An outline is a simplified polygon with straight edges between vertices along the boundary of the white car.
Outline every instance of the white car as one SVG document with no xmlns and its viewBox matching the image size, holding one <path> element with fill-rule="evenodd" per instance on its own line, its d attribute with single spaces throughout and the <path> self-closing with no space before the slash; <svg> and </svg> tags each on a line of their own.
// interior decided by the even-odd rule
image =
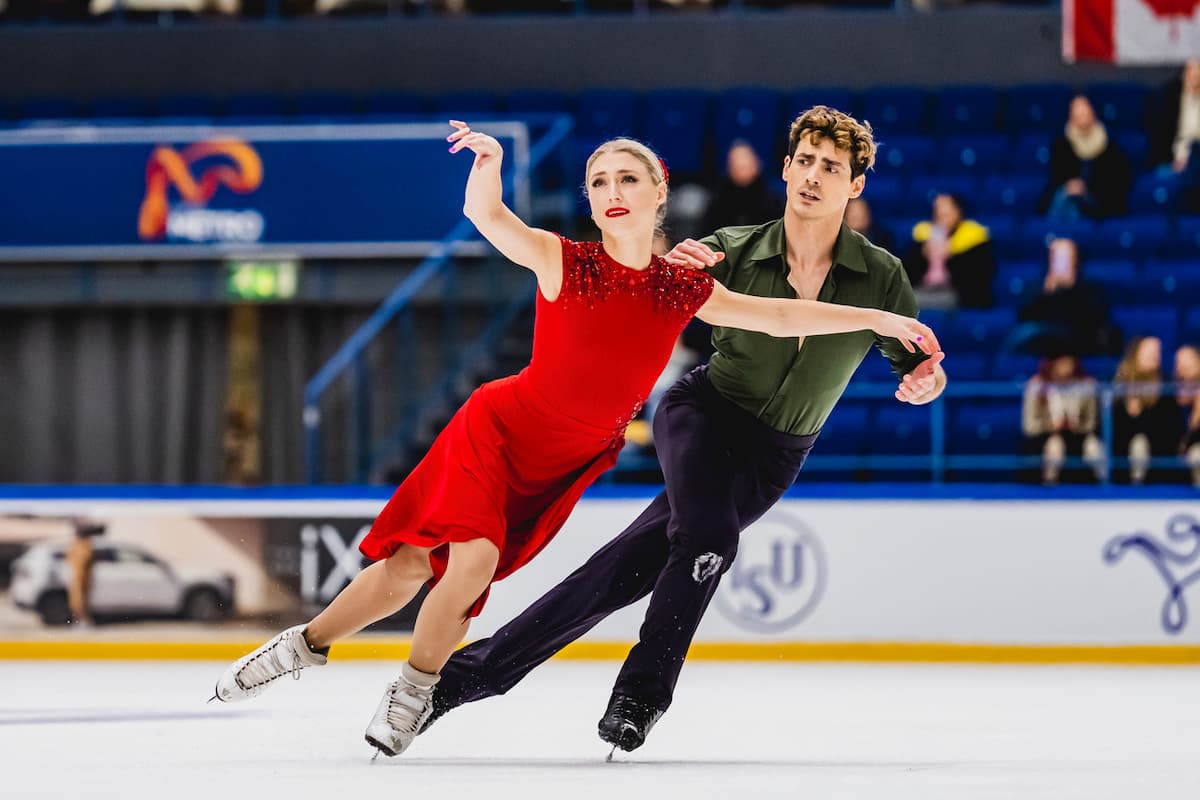
<svg viewBox="0 0 1200 800">
<path fill-rule="evenodd" d="M 93 541 L 94 555 L 89 609 L 95 618 L 176 617 L 208 621 L 220 620 L 233 610 L 234 578 L 230 575 L 209 569 L 172 567 L 137 546 L 98 539 Z M 64 625 L 72 618 L 66 598 L 71 569 L 65 559 L 67 543 L 35 544 L 13 562 L 10 595 L 17 608 L 37 611 L 46 625 Z"/>
</svg>

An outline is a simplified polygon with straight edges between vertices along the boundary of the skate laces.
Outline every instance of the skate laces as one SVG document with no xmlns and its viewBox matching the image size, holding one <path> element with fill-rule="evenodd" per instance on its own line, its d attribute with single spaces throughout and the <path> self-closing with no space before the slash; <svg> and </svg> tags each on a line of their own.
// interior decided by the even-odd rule
<svg viewBox="0 0 1200 800">
<path fill-rule="evenodd" d="M 390 727 L 400 732 L 415 733 L 423 721 L 433 693 L 433 687 L 421 687 L 400 678 L 389 685 L 389 700 L 386 719 Z"/>
<path fill-rule="evenodd" d="M 285 649 L 293 649 L 285 637 L 281 637 L 256 654 L 251 656 L 245 665 L 237 671 L 236 680 L 244 691 L 270 682 L 287 674 L 291 674 L 296 681 L 300 678 L 300 672 L 305 666 L 294 654 L 290 665 L 284 663 L 283 657 Z"/>
</svg>

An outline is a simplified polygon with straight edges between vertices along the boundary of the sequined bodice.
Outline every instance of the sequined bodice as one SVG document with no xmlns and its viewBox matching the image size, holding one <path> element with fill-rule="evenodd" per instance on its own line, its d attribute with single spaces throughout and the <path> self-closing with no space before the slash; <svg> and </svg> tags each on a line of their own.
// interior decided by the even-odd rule
<svg viewBox="0 0 1200 800">
<path fill-rule="evenodd" d="M 538 293 L 532 360 L 520 379 L 529 382 L 551 405 L 569 417 L 618 433 L 637 412 L 666 364 L 679 334 L 712 292 L 712 278 L 702 270 L 675 268 L 656 256 L 644 271 L 622 266 L 607 255 L 600 243 L 581 243 L 563 239 L 563 286 L 555 302 L 548 302 Z"/>
</svg>

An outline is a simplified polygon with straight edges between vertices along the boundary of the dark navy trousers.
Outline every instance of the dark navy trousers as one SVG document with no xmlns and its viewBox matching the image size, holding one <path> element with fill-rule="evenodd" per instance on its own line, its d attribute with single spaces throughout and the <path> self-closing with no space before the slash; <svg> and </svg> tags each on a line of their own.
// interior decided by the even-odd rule
<svg viewBox="0 0 1200 800">
<path fill-rule="evenodd" d="M 528 673 L 613 612 L 652 594 L 638 640 L 621 669 L 613 690 L 666 710 L 669 705 L 688 648 L 721 578 L 736 556 L 739 534 L 772 507 L 794 481 L 817 435 L 793 436 L 767 426 L 718 393 L 709 383 L 704 366 L 685 375 L 666 393 L 654 417 L 654 438 L 665 479 L 665 489 L 626 530 L 593 555 L 588 561 L 496 633 L 456 652 L 443 669 L 437 692 L 449 707 L 506 692 Z"/>
</svg>

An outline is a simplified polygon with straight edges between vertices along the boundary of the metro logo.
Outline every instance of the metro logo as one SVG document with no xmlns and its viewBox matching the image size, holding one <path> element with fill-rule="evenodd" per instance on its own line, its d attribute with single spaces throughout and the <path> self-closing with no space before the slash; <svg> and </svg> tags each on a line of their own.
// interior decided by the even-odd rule
<svg viewBox="0 0 1200 800">
<path fill-rule="evenodd" d="M 146 166 L 146 192 L 139 212 L 138 233 L 141 240 L 159 240 L 167 234 L 170 211 L 168 188 L 173 186 L 183 201 L 191 205 L 204 206 L 222 185 L 239 194 L 249 194 L 261 186 L 263 178 L 262 160 L 252 146 L 239 140 L 211 140 L 188 145 L 180 152 L 165 146 L 155 147 Z M 204 169 L 198 179 L 192 176 L 191 167 L 197 162 L 208 157 L 223 157 L 232 163 L 219 163 Z M 258 233 L 261 236 L 261 219 L 256 212 L 250 212 L 260 221 Z M 210 226 L 219 231 L 221 226 Z M 219 235 L 211 238 L 227 238 Z"/>
</svg>

